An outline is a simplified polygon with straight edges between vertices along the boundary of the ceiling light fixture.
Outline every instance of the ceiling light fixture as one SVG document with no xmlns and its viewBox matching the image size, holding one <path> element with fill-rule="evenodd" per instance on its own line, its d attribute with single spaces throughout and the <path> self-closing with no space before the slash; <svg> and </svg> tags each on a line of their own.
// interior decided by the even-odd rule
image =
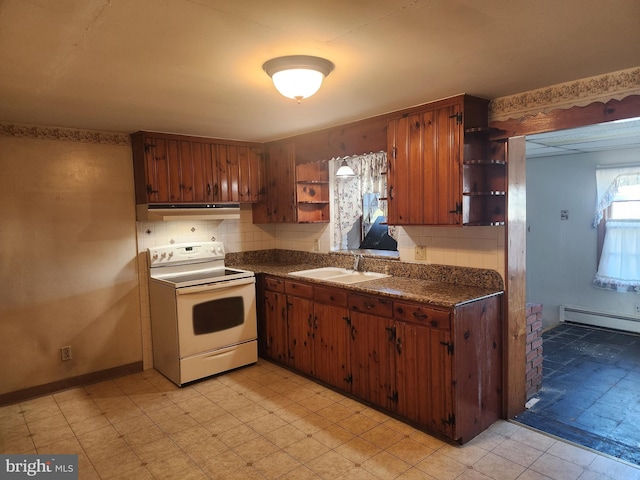
<svg viewBox="0 0 640 480">
<path fill-rule="evenodd" d="M 351 167 L 347 164 L 346 159 L 344 159 L 341 165 L 337 171 L 335 176 L 344 177 L 348 177 L 355 176 L 355 173 Z"/>
<path fill-rule="evenodd" d="M 300 55 L 279 57 L 269 60 L 263 64 L 263 68 L 267 74 L 271 77 L 276 88 L 283 96 L 297 100 L 299 104 L 303 98 L 309 97 L 318 91 L 324 79 L 334 68 L 334 63 L 320 57 Z"/>
</svg>

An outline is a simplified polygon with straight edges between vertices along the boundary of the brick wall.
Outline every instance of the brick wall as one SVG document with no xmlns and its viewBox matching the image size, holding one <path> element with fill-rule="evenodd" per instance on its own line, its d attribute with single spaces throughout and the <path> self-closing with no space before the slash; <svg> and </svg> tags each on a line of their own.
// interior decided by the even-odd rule
<svg viewBox="0 0 640 480">
<path fill-rule="evenodd" d="M 527 326 L 526 349 L 526 398 L 528 400 L 538 392 L 542 386 L 543 368 L 542 319 L 543 305 L 539 304 L 527 303 L 526 308 Z"/>
</svg>

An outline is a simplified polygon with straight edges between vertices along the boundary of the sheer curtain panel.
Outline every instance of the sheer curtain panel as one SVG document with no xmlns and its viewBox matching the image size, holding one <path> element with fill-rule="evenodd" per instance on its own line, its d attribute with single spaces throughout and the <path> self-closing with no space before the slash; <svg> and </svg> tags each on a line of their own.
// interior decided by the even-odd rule
<svg viewBox="0 0 640 480">
<path fill-rule="evenodd" d="M 601 257 L 599 262 L 598 269 L 593 281 L 593 286 L 620 292 L 633 292 L 640 293 L 640 220 L 625 218 L 613 218 L 605 220 L 605 231 Z M 596 170 L 597 190 L 597 205 L 593 226 L 597 227 L 605 216 L 605 212 L 613 203 L 631 200 L 640 200 L 640 198 L 630 198 L 624 191 L 630 187 L 640 185 L 640 166 L 621 168 L 604 168 Z"/>
</svg>

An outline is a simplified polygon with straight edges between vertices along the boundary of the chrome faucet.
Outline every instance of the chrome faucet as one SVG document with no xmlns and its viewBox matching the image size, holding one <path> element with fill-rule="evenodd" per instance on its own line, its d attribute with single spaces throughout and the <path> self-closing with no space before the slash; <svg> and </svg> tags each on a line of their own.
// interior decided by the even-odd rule
<svg viewBox="0 0 640 480">
<path fill-rule="evenodd" d="M 360 266 L 361 262 L 363 259 L 363 255 L 361 254 L 356 254 L 356 253 L 352 251 L 352 253 L 354 256 L 354 260 L 353 271 L 355 272 L 360 271 Z"/>
</svg>

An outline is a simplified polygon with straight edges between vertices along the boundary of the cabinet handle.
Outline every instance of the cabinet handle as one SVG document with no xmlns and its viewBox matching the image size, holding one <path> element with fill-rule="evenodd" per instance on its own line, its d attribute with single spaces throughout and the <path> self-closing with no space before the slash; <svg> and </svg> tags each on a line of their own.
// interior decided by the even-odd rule
<svg viewBox="0 0 640 480">
<path fill-rule="evenodd" d="M 393 342 L 396 338 L 396 331 L 395 326 L 393 327 L 385 327 L 386 332 L 387 330 L 388 336 L 388 340 L 389 342 Z"/>
<path fill-rule="evenodd" d="M 363 305 L 366 309 L 370 309 L 375 308 L 375 304 L 371 303 L 363 303 Z"/>
<path fill-rule="evenodd" d="M 455 210 L 448 211 L 450 212 L 448 213 L 457 214 L 461 214 L 462 212 L 462 204 L 460 203 L 456 203 Z"/>
<path fill-rule="evenodd" d="M 389 188 L 388 196 L 389 200 L 394 200 L 393 192 L 394 188 L 395 187 L 391 186 Z"/>
<path fill-rule="evenodd" d="M 351 337 L 354 342 L 356 339 L 356 334 L 357 332 L 355 327 L 353 326 L 352 325 L 351 332 Z"/>
<path fill-rule="evenodd" d="M 413 314 L 414 318 L 423 320 L 428 318 L 428 315 L 424 313 L 419 312 L 415 311 L 417 312 L 413 312 Z"/>
<path fill-rule="evenodd" d="M 402 342 L 400 338 L 398 338 L 396 342 L 396 350 L 398 354 L 401 354 L 402 352 Z"/>
<path fill-rule="evenodd" d="M 153 190 L 153 188 L 151 184 L 148 184 L 147 187 L 147 193 L 149 194 L 153 194 L 158 193 L 158 190 Z"/>
<path fill-rule="evenodd" d="M 211 195 L 211 184 L 209 183 L 207 183 L 207 195 Z"/>
</svg>

